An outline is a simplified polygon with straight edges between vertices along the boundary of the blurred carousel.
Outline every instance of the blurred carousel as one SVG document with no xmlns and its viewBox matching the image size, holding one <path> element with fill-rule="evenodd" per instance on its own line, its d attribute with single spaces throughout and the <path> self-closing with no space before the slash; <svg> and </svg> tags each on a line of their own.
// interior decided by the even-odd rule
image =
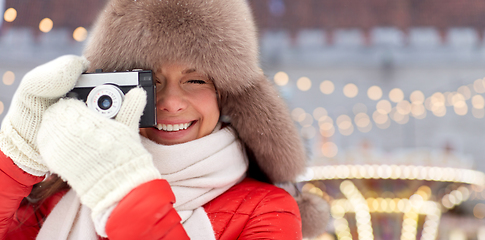
<svg viewBox="0 0 485 240">
<path fill-rule="evenodd" d="M 305 175 L 300 180 L 302 191 L 307 191 L 318 195 L 328 201 L 331 207 L 331 221 L 327 234 L 321 236 L 316 239 L 337 239 L 342 240 L 363 239 L 390 240 L 398 239 L 405 240 L 419 240 L 451 239 L 447 230 L 440 230 L 440 222 L 445 213 L 451 212 L 458 206 L 483 190 L 485 185 L 485 175 L 481 172 L 472 169 L 473 163 L 471 158 L 454 153 L 449 148 L 442 150 L 418 149 L 401 150 L 388 153 L 372 151 L 364 147 L 348 151 L 340 156 L 329 159 L 316 159 Z M 482 239 L 476 238 L 462 238 L 463 239 Z"/>
</svg>

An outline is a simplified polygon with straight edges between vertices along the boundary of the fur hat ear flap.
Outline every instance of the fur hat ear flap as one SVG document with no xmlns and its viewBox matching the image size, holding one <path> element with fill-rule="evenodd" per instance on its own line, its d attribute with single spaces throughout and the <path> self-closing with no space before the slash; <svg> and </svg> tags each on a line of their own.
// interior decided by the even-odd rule
<svg viewBox="0 0 485 240">
<path fill-rule="evenodd" d="M 255 85 L 245 89 L 239 94 L 228 94 L 221 91 L 222 115 L 228 115 L 231 119 L 231 125 L 235 128 L 238 133 L 240 138 L 253 153 L 258 165 L 273 183 L 279 182 L 294 181 L 297 176 L 303 172 L 306 164 L 306 157 L 304 147 L 284 101 L 279 96 L 276 90 L 262 73 Z"/>
<path fill-rule="evenodd" d="M 289 183 L 281 183 L 277 185 L 287 191 L 291 195 L 293 196 L 297 203 L 300 212 L 302 223 L 302 232 L 303 238 L 313 239 L 326 232 L 327 228 L 330 218 L 330 207 L 328 202 L 321 197 L 315 194 L 311 193 L 307 191 L 300 191 L 296 185 L 297 184 Z"/>
<path fill-rule="evenodd" d="M 302 192 L 299 196 L 295 197 L 300 211 L 302 222 L 302 229 L 303 237 L 312 239 L 326 232 L 328 223 L 330 218 L 330 208 L 328 202 L 316 195 L 308 192 Z"/>
</svg>

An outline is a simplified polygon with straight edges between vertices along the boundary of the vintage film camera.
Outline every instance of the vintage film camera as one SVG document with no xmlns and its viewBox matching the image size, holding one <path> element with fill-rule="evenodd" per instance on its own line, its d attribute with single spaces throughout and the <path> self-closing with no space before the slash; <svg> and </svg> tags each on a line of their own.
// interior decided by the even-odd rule
<svg viewBox="0 0 485 240">
<path fill-rule="evenodd" d="M 72 91 L 68 92 L 67 97 L 79 99 L 85 101 L 88 107 L 93 110 L 108 118 L 113 118 L 118 114 L 124 99 L 124 95 L 130 90 L 138 86 L 142 87 L 147 92 L 147 104 L 145 108 L 139 124 L 140 128 L 154 127 L 157 125 L 156 116 L 156 83 L 151 70 L 137 70 L 122 72 L 103 72 L 97 69 L 95 73 L 86 73 L 81 75 Z"/>
</svg>

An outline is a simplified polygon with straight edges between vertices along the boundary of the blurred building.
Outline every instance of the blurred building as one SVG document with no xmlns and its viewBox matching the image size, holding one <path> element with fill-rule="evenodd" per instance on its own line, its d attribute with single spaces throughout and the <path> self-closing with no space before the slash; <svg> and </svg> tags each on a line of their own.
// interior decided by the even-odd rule
<svg viewBox="0 0 485 240">
<path fill-rule="evenodd" d="M 274 82 L 288 103 L 294 120 L 306 142 L 311 162 L 314 166 L 333 170 L 351 166 L 377 165 L 383 168 L 410 165 L 425 168 L 445 168 L 485 171 L 484 125 L 485 109 L 485 46 L 484 42 L 485 2 L 480 0 L 337 0 L 248 0 L 252 7 L 258 24 L 261 49 L 261 65 L 270 80 Z M 4 13 L 0 30 L 0 121 L 5 116 L 11 98 L 23 75 L 32 68 L 63 54 L 81 54 L 92 24 L 106 0 L 32 0 L 28 1 L 0 0 L 0 12 Z M 426 186 L 433 192 L 428 198 L 444 207 L 440 229 L 436 232 L 439 239 L 484 239 L 483 220 L 485 216 L 485 191 L 469 182 L 460 180 L 438 184 L 431 177 L 415 180 L 400 174 L 399 180 L 375 176 L 376 181 L 358 181 L 357 175 L 352 175 L 329 179 L 327 174 L 314 183 L 316 187 L 331 200 L 343 199 L 346 195 L 338 189 L 345 179 L 350 180 L 361 190 L 363 198 L 379 201 L 408 198 L 418 191 L 419 187 Z M 468 201 L 449 205 L 449 195 L 465 186 L 469 192 Z M 394 157 L 400 154 L 420 152 L 420 157 L 404 158 Z M 402 220 L 404 213 L 395 210 L 394 217 Z M 363 150 L 375 154 L 365 160 Z M 335 201 L 336 206 L 346 206 L 344 201 Z M 381 229 L 373 233 L 389 234 Z M 383 214 L 378 209 L 370 214 Z"/>
</svg>

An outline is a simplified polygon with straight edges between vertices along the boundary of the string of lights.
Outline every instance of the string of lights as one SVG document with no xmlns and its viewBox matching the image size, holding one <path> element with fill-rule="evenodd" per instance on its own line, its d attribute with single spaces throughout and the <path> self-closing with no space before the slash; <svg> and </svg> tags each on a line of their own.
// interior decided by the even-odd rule
<svg viewBox="0 0 485 240">
<path fill-rule="evenodd" d="M 338 146 L 329 140 L 337 131 L 344 136 L 350 136 L 356 129 L 363 133 L 371 132 L 373 125 L 380 129 L 390 128 L 391 120 L 401 125 L 409 123 L 411 117 L 418 119 L 423 119 L 427 117 L 429 112 L 438 117 L 444 117 L 448 111 L 447 107 L 452 107 L 455 114 L 463 117 L 470 111 L 475 118 L 483 118 L 485 114 L 485 99 L 482 95 L 485 91 L 485 79 L 475 79 L 471 84 L 461 86 L 457 89 L 444 92 L 436 92 L 427 97 L 419 89 L 410 93 L 407 100 L 402 89 L 396 88 L 391 89 L 388 94 L 388 99 L 384 99 L 384 93 L 380 86 L 374 85 L 368 88 L 366 94 L 369 99 L 376 102 L 371 114 L 367 114 L 368 108 L 364 103 L 355 103 L 351 111 L 354 115 L 344 114 L 337 116 L 330 116 L 327 110 L 323 107 L 317 107 L 310 113 L 299 107 L 292 109 L 292 119 L 300 125 L 302 138 L 311 139 L 316 137 L 318 132 L 326 141 L 322 141 L 321 152 L 324 157 L 333 158 L 338 154 Z M 291 83 L 288 74 L 284 72 L 279 72 L 274 75 L 273 80 L 277 86 L 283 87 Z M 359 94 L 359 89 L 354 83 L 348 83 L 343 87 L 342 92 L 347 98 L 354 98 Z M 329 80 L 323 80 L 319 87 L 322 94 L 329 95 L 336 91 L 334 83 Z M 297 89 L 304 92 L 312 88 L 312 81 L 306 77 L 301 77 L 296 82 Z M 314 127 L 315 123 L 319 127 Z"/>
</svg>

